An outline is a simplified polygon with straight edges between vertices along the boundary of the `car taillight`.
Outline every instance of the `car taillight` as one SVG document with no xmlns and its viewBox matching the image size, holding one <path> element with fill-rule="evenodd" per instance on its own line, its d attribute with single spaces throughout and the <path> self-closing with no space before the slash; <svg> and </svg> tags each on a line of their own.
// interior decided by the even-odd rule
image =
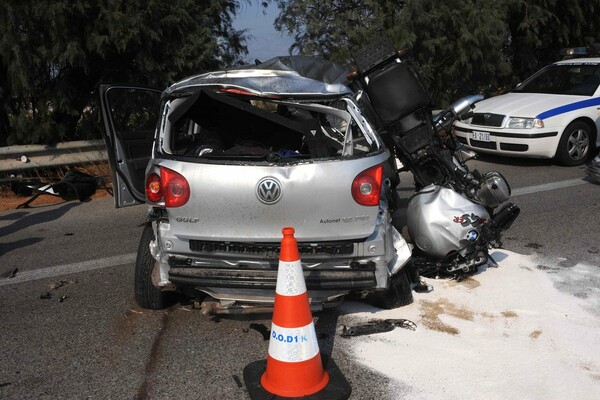
<svg viewBox="0 0 600 400">
<path fill-rule="evenodd" d="M 381 165 L 372 167 L 360 173 L 354 180 L 352 184 L 352 196 L 357 203 L 366 206 L 375 206 L 379 205 L 380 194 L 382 179 L 382 173 L 383 169 Z"/>
<path fill-rule="evenodd" d="M 164 167 L 160 167 L 161 185 L 163 189 L 163 194 L 166 207 L 180 207 L 188 202 L 190 195 L 190 187 L 186 179 L 180 174 L 174 171 Z"/>
<path fill-rule="evenodd" d="M 154 203 L 159 202 L 162 198 L 163 194 L 160 176 L 155 173 L 151 173 L 146 180 L 146 187 L 145 185 L 146 196 L 149 201 Z"/>
</svg>

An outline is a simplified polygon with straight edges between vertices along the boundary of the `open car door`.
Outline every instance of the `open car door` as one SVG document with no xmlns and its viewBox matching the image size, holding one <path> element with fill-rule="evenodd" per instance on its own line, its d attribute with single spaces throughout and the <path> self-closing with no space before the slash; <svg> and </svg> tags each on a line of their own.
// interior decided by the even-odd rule
<svg viewBox="0 0 600 400">
<path fill-rule="evenodd" d="M 151 157 L 154 138 L 159 114 L 160 98 L 162 91 L 150 88 L 119 85 L 101 85 L 99 90 L 101 108 L 105 130 L 104 135 L 112 176 L 115 204 L 116 208 L 145 203 L 145 169 Z"/>
</svg>

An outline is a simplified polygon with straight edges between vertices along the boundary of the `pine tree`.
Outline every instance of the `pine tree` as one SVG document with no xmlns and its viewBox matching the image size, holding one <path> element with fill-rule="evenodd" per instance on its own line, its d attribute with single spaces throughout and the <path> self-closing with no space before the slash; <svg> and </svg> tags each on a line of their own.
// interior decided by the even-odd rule
<svg viewBox="0 0 600 400">
<path fill-rule="evenodd" d="M 414 62 L 437 107 L 443 107 L 460 97 L 477 92 L 492 94 L 506 91 L 536 70 L 560 58 L 560 48 L 567 46 L 586 46 L 600 40 L 600 0 L 500 0 L 496 1 L 476 0 L 347 0 L 334 0 L 325 2 L 317 0 L 275 0 L 281 12 L 276 21 L 276 28 L 294 35 L 295 42 L 290 51 L 294 53 L 320 56 L 344 63 L 351 62 L 350 49 L 364 46 L 379 35 L 386 35 L 397 48 L 408 47 L 412 49 Z"/>
<path fill-rule="evenodd" d="M 88 0 L 66 1 L 22 0 L 18 2 L 0 2 L 0 73 L 0 99 L 2 107 L 0 111 L 0 144 L 50 143 L 67 139 L 74 140 L 94 136 L 100 125 L 90 104 L 95 98 L 93 92 L 100 82 L 131 82 L 163 88 L 168 84 L 187 75 L 238 63 L 245 52 L 245 32 L 233 30 L 232 19 L 239 7 L 239 0 L 173 0 L 168 2 L 156 0 L 109 0 L 100 2 Z"/>
</svg>

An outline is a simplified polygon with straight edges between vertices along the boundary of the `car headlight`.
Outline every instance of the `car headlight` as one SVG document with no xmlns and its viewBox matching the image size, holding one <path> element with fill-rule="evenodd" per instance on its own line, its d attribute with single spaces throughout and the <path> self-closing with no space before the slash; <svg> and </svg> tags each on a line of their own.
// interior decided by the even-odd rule
<svg viewBox="0 0 600 400">
<path fill-rule="evenodd" d="M 520 129 L 543 128 L 544 124 L 542 120 L 535 118 L 530 118 L 512 117 L 508 119 L 507 128 Z"/>
</svg>

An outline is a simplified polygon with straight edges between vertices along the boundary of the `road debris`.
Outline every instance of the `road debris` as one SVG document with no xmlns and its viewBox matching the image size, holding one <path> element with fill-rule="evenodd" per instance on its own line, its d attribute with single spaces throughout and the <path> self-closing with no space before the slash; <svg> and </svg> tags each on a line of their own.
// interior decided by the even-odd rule
<svg viewBox="0 0 600 400">
<path fill-rule="evenodd" d="M 394 324 L 394 326 L 399 327 L 404 329 L 408 329 L 414 331 L 416 331 L 417 327 L 416 323 L 410 320 L 406 319 L 387 319 L 386 321 Z"/>
<path fill-rule="evenodd" d="M 69 295 L 66 294 L 64 295 L 59 298 L 59 302 L 61 303 L 65 301 L 68 297 L 69 299 Z"/>
<path fill-rule="evenodd" d="M 243 386 L 243 385 L 240 379 L 237 375 L 232 375 L 232 377 L 239 388 L 242 388 Z"/>
<path fill-rule="evenodd" d="M 44 293 L 43 292 L 40 296 L 40 299 L 50 299 L 52 298 L 52 294 L 48 291 Z"/>
<path fill-rule="evenodd" d="M 343 325 L 343 330 L 341 334 L 342 337 L 348 337 L 368 335 L 372 334 L 389 332 L 398 327 L 415 331 L 417 327 L 415 323 L 406 319 L 387 319 L 385 320 L 372 320 L 364 324 L 351 326 Z"/>
<path fill-rule="evenodd" d="M 50 289 L 51 290 L 55 290 L 60 288 L 68 284 L 76 283 L 76 281 L 72 280 L 62 280 L 55 282 L 51 283 L 49 287 Z"/>
<path fill-rule="evenodd" d="M 6 278 L 10 279 L 15 277 L 19 270 L 18 268 L 14 268 L 14 269 L 6 274 Z"/>
</svg>

